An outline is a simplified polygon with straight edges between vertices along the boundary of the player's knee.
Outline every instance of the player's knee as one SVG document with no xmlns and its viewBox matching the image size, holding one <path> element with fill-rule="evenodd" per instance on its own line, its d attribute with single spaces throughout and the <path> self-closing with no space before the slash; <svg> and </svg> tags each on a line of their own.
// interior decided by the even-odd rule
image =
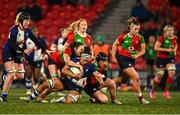
<svg viewBox="0 0 180 115">
<path fill-rule="evenodd" d="M 169 76 L 172 77 L 174 76 L 176 68 L 175 65 L 171 65 L 167 68 Z"/>
<path fill-rule="evenodd" d="M 108 100 L 107 96 L 101 93 L 102 94 L 94 95 L 98 102 L 103 103 L 107 103 L 108 101 Z"/>
<path fill-rule="evenodd" d="M 65 101 L 65 103 L 69 104 L 78 102 L 80 95 L 69 94 Z"/>
<path fill-rule="evenodd" d="M 105 96 L 103 96 L 100 100 L 101 103 L 107 103 L 108 102 L 108 98 Z"/>
<path fill-rule="evenodd" d="M 16 70 L 15 74 L 16 72 L 16 79 L 23 79 L 24 77 L 25 70 L 23 69 L 18 69 L 20 70 Z"/>
</svg>

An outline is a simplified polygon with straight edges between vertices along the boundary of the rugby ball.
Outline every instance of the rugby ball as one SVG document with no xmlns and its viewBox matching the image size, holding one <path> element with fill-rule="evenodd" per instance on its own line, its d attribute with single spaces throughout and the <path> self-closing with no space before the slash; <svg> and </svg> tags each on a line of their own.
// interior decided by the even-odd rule
<svg viewBox="0 0 180 115">
<path fill-rule="evenodd" d="M 75 67 L 70 67 L 70 71 L 74 74 L 81 74 L 81 72 L 79 68 Z"/>
</svg>

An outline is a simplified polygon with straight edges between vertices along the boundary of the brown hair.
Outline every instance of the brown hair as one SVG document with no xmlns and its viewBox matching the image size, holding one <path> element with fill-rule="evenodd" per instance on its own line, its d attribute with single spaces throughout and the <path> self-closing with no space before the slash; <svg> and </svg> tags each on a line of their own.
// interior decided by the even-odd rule
<svg viewBox="0 0 180 115">
<path fill-rule="evenodd" d="M 127 20 L 128 25 L 128 29 L 129 29 L 134 25 L 140 25 L 140 23 L 137 18 L 133 17 L 131 17 L 131 18 Z"/>
</svg>

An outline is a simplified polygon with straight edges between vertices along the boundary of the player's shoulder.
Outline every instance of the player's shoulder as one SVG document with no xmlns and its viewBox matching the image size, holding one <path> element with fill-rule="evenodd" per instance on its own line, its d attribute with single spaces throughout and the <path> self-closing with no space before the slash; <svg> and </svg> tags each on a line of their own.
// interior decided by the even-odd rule
<svg viewBox="0 0 180 115">
<path fill-rule="evenodd" d="M 71 60 L 74 62 L 79 62 L 80 61 L 80 57 L 73 57 Z"/>
<path fill-rule="evenodd" d="M 90 39 L 92 39 L 92 37 L 88 34 L 85 36 Z"/>
<path fill-rule="evenodd" d="M 138 33 L 138 37 L 143 38 L 144 38 L 142 34 Z"/>
<path fill-rule="evenodd" d="M 18 25 L 14 25 L 9 29 L 11 33 L 17 33 L 18 31 Z"/>
<path fill-rule="evenodd" d="M 174 34 L 174 39 L 178 40 L 177 39 L 179 38 L 175 35 Z"/>
<path fill-rule="evenodd" d="M 127 36 L 129 34 L 125 33 L 121 33 L 118 37 L 118 38 L 122 38 L 121 39 Z"/>
</svg>

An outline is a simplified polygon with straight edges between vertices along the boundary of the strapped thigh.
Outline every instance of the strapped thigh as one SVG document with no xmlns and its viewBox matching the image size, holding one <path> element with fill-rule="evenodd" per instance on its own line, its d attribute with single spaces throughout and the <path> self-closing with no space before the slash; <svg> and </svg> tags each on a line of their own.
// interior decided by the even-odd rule
<svg viewBox="0 0 180 115">
<path fill-rule="evenodd" d="M 156 74 L 160 75 L 164 75 L 164 69 L 162 68 L 157 68 L 156 73 Z"/>
<path fill-rule="evenodd" d="M 23 69 L 18 69 L 20 70 L 16 70 L 16 73 L 25 73 L 25 70 Z"/>
<path fill-rule="evenodd" d="M 175 71 L 176 69 L 175 65 L 174 64 L 170 65 L 167 69 L 169 71 Z"/>
<path fill-rule="evenodd" d="M 5 71 L 8 73 L 15 73 L 16 71 L 16 69 L 9 69 Z"/>
<path fill-rule="evenodd" d="M 54 82 L 51 78 L 49 81 L 48 79 L 48 88 L 50 89 L 54 87 Z"/>
</svg>

